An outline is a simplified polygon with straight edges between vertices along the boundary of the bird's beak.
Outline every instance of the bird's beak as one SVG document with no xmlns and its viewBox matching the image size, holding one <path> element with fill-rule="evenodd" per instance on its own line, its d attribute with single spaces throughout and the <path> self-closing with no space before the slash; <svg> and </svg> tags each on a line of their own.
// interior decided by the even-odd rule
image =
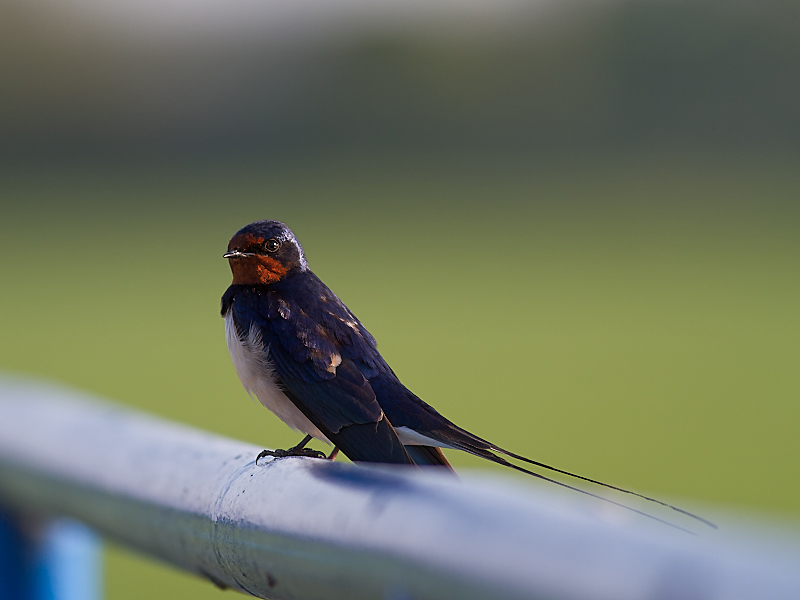
<svg viewBox="0 0 800 600">
<path fill-rule="evenodd" d="M 229 259 L 234 258 L 241 258 L 249 255 L 238 250 L 232 250 L 234 251 L 229 251 L 224 254 L 223 258 Z"/>
</svg>

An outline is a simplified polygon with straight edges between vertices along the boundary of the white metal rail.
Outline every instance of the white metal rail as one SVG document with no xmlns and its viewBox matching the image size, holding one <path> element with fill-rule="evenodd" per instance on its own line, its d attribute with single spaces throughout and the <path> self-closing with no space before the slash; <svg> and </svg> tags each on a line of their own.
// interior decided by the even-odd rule
<svg viewBox="0 0 800 600">
<path fill-rule="evenodd" d="M 500 479 L 458 481 L 451 477 L 401 468 L 372 468 L 312 459 L 282 459 L 253 463 L 259 448 L 99 402 L 57 388 L 11 380 L 0 380 L 0 503 L 15 509 L 73 517 L 131 548 L 207 578 L 217 584 L 268 599 L 499 599 L 546 598 L 551 600 L 800 599 L 800 562 L 794 542 L 760 541 L 707 531 L 695 538 L 586 497 L 566 494 L 535 484 L 525 487 Z"/>
</svg>

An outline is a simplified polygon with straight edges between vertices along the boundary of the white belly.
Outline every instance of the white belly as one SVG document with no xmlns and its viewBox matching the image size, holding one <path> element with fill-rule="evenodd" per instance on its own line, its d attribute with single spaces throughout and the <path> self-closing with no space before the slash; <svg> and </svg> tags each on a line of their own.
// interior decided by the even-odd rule
<svg viewBox="0 0 800 600">
<path fill-rule="evenodd" d="M 324 434 L 296 407 L 275 382 L 274 366 L 269 359 L 258 328 L 251 328 L 245 340 L 239 340 L 233 318 L 231 309 L 225 317 L 226 342 L 237 374 L 248 393 L 255 396 L 261 404 L 271 411 L 292 429 L 305 433 L 323 441 L 330 443 Z"/>
</svg>

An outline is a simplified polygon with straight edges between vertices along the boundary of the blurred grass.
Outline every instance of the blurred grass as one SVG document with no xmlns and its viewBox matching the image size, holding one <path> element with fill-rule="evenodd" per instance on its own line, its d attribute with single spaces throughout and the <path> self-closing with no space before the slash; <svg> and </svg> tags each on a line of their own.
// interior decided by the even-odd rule
<svg viewBox="0 0 800 600">
<path fill-rule="evenodd" d="M 287 447 L 299 437 L 247 397 L 235 375 L 225 348 L 217 304 L 231 277 L 221 255 L 232 232 L 254 219 L 277 218 L 292 226 L 304 246 L 312 268 L 345 301 L 378 339 L 383 353 L 405 384 L 455 422 L 516 452 L 605 481 L 666 497 L 682 497 L 797 516 L 800 512 L 800 484 L 796 479 L 800 341 L 800 211 L 797 204 L 800 174 L 794 161 L 609 160 L 604 163 L 548 163 L 539 159 L 451 164 L 440 161 L 337 160 L 303 163 L 160 166 L 19 168 L 2 172 L 2 342 L 0 368 L 53 379 L 188 424 L 271 447 Z M 142 596 L 216 598 L 220 592 L 206 583 L 110 548 L 107 597 L 117 600 Z M 464 455 L 450 453 L 455 465 L 489 467 Z"/>
</svg>

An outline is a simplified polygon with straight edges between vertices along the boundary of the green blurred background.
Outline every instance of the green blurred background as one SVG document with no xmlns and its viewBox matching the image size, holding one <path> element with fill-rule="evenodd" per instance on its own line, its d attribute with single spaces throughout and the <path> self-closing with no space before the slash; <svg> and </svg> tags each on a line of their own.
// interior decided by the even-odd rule
<svg viewBox="0 0 800 600">
<path fill-rule="evenodd" d="M 419 4 L 395 12 L 368 0 L 346 2 L 341 14 L 307 0 L 286 14 L 271 4 L 201 2 L 200 16 L 161 15 L 154 2 L 133 16 L 87 0 L 55 5 L 9 1 L 0 8 L 0 277 L 3 282 L 0 369 L 59 381 L 182 422 L 269 447 L 288 447 L 298 436 L 248 398 L 237 380 L 225 347 L 218 300 L 231 279 L 223 254 L 228 238 L 244 224 L 267 217 L 285 221 L 301 239 L 313 270 L 344 300 L 378 339 L 383 354 L 408 386 L 455 422 L 520 454 L 619 485 L 665 497 L 797 518 L 800 514 L 797 468 L 800 379 L 800 167 L 800 9 L 791 2 L 660 2 L 656 0 L 552 3 L 460 3 L 435 15 Z M 107 554 L 107 598 L 217 598 L 223 593 L 206 583 L 111 547 Z M 458 453 L 449 454 L 455 466 L 495 469 Z"/>
</svg>

